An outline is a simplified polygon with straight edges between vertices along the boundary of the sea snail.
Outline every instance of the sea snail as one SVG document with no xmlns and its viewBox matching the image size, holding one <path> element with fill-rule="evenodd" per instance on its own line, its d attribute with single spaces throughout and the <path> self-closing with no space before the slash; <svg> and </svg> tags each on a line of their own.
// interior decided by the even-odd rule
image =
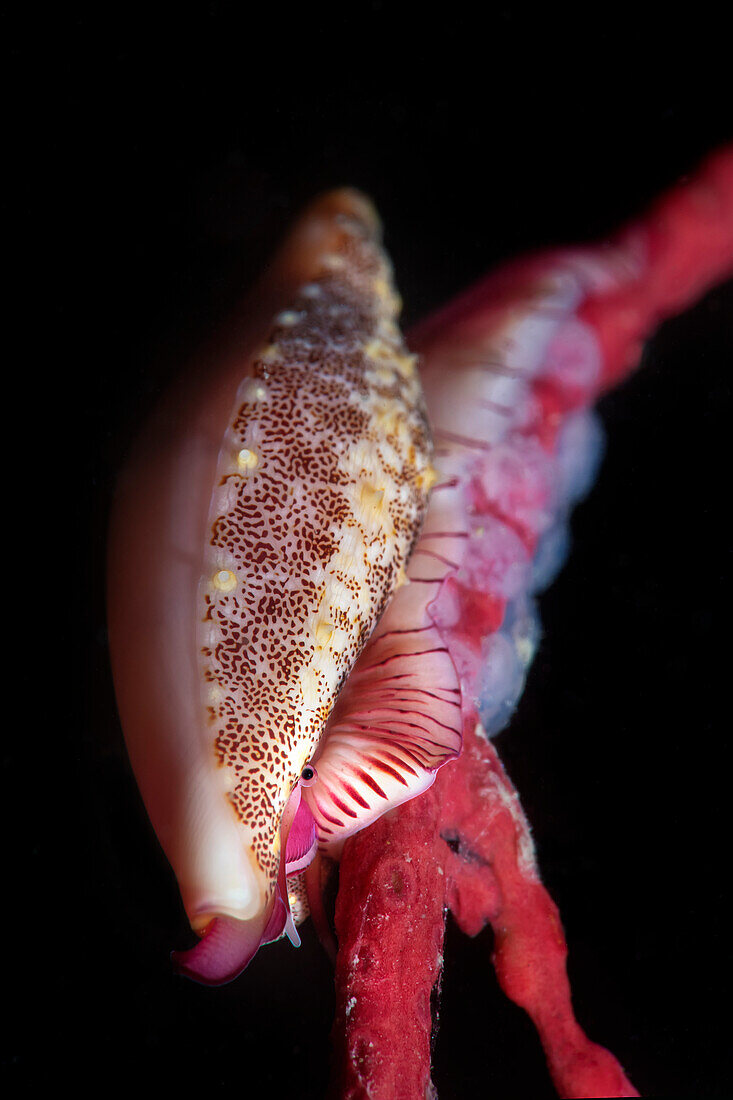
<svg viewBox="0 0 733 1100">
<path fill-rule="evenodd" d="M 396 323 L 399 306 L 373 208 L 357 193 L 339 190 L 317 201 L 297 224 L 253 297 L 234 351 L 208 364 L 168 395 L 142 433 L 121 475 L 111 523 L 109 565 L 109 630 L 116 695 L 129 754 L 149 816 L 178 880 L 185 911 L 201 942 L 178 958 L 179 969 L 207 983 L 226 982 L 243 970 L 259 946 L 286 933 L 297 943 L 289 901 L 299 897 L 296 879 L 319 847 L 336 855 L 346 837 L 431 784 L 437 768 L 460 749 L 460 710 L 455 670 L 424 612 L 427 594 L 406 582 L 406 566 L 422 526 L 432 481 L 431 442 L 416 363 L 405 347 Z M 418 666 L 433 666 L 431 703 L 410 689 Z M 368 660 L 351 671 L 371 634 Z"/>
</svg>

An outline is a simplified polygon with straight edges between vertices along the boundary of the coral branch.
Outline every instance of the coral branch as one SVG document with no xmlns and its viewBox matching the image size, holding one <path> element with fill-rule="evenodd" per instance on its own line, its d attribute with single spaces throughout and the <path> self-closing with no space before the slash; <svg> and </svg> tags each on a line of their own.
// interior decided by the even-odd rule
<svg viewBox="0 0 733 1100">
<path fill-rule="evenodd" d="M 692 177 L 679 183 L 653 205 L 639 222 L 628 227 L 617 239 L 619 246 L 641 252 L 643 260 L 637 277 L 617 288 L 590 296 L 581 309 L 581 317 L 593 326 L 600 340 L 603 353 L 603 389 L 612 386 L 639 363 L 642 343 L 664 319 L 687 307 L 715 283 L 733 275 L 733 148 L 727 146 L 709 158 Z"/>
<path fill-rule="evenodd" d="M 406 805 L 348 841 L 341 864 L 336 920 L 339 948 L 336 975 L 338 1003 L 333 1035 L 336 1056 L 335 1095 L 353 1100 L 415 1100 L 430 1095 L 430 993 L 440 978 L 445 906 L 450 908 L 463 932 L 474 935 L 490 922 L 495 934 L 494 964 L 502 990 L 531 1016 L 542 1042 L 552 1078 L 561 1097 L 638 1095 L 611 1053 L 587 1039 L 573 1015 L 565 963 L 567 951 L 557 909 L 538 878 L 530 833 L 517 796 L 492 744 L 482 737 L 474 720 L 464 732 L 464 751 L 456 762 L 444 766 L 430 792 Z"/>
<path fill-rule="evenodd" d="M 464 733 L 464 752 L 454 767 L 444 769 L 441 786 L 441 831 L 458 841 L 458 854 L 450 863 L 448 893 L 451 909 L 463 931 L 474 936 L 488 920 L 496 936 L 493 960 L 500 985 L 506 994 L 529 1014 L 539 1033 L 557 1093 L 565 1097 L 638 1096 L 615 1059 L 606 1049 L 589 1041 L 574 1018 L 566 969 L 567 950 L 558 911 L 538 877 L 529 829 L 517 795 L 492 744 L 481 737 L 479 725 L 472 723 Z"/>
<path fill-rule="evenodd" d="M 430 1096 L 431 991 L 440 978 L 444 930 L 445 878 L 440 858 L 439 801 L 435 788 L 388 814 L 347 842 L 340 866 L 340 886 L 336 910 L 336 928 L 339 944 L 336 972 L 337 1004 L 333 1035 L 335 1057 L 334 1095 L 352 1100 L 362 1097 L 379 1100 Z"/>
</svg>

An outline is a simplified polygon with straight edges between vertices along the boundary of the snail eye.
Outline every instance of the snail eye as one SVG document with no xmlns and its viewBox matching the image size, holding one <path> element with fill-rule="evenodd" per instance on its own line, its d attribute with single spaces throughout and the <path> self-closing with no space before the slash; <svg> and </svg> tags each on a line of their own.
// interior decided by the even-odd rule
<svg viewBox="0 0 733 1100">
<path fill-rule="evenodd" d="M 302 771 L 300 778 L 300 782 L 302 786 L 311 786 L 317 779 L 317 772 L 315 768 L 312 764 L 306 764 Z"/>
</svg>

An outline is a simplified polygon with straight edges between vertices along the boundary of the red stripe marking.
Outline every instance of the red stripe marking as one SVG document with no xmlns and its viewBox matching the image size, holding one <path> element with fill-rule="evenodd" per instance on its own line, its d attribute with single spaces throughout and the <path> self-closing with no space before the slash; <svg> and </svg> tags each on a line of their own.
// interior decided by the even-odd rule
<svg viewBox="0 0 733 1100">
<path fill-rule="evenodd" d="M 339 828 L 344 828 L 344 822 L 329 815 L 323 808 L 320 803 L 316 799 L 316 804 L 319 814 L 327 820 Z"/>
<path fill-rule="evenodd" d="M 397 764 L 397 766 L 405 770 L 417 778 L 417 774 L 412 767 L 399 757 L 382 750 L 384 758 L 392 761 Z"/>
<path fill-rule="evenodd" d="M 440 721 L 431 714 L 422 712 L 414 707 L 407 710 L 397 707 L 387 707 L 388 713 L 405 714 L 414 714 L 418 715 L 427 722 L 431 723 L 449 732 L 456 732 L 456 728 Z M 412 728 L 418 728 L 426 732 L 426 727 L 418 724 L 404 721 L 400 721 L 400 724 Z"/>
<path fill-rule="evenodd" d="M 422 769 L 426 769 L 426 765 L 424 761 L 420 759 L 418 753 L 407 748 L 401 744 L 400 747 L 400 751 L 414 760 L 417 765 Z M 406 763 L 404 766 L 407 767 Z"/>
<path fill-rule="evenodd" d="M 446 705 L 455 706 L 460 706 L 459 700 L 446 699 L 437 694 L 426 689 L 412 688 L 407 690 L 426 695 Z M 395 697 L 395 702 L 401 702 L 412 703 L 419 706 L 419 701 L 413 700 L 408 696 Z M 440 691 L 458 693 L 457 689 L 437 689 Z"/>
<path fill-rule="evenodd" d="M 341 779 L 339 781 L 346 792 L 356 803 L 366 809 L 371 809 L 370 805 L 366 801 L 356 790 L 353 786 Z"/>
<path fill-rule="evenodd" d="M 331 801 L 348 816 L 354 819 L 358 816 L 356 812 L 348 808 L 344 802 L 331 790 L 330 793 Z"/>
<path fill-rule="evenodd" d="M 464 436 L 459 433 L 454 433 L 444 429 L 437 428 L 433 430 L 435 438 L 442 438 L 459 445 L 464 446 L 470 449 L 475 449 L 483 451 L 490 451 L 493 445 L 483 440 L 476 439 L 472 437 Z"/>
<path fill-rule="evenodd" d="M 383 666 L 395 660 L 421 656 L 431 653 L 440 652 L 448 652 L 447 646 L 429 648 L 422 651 L 412 651 L 407 654 L 394 654 L 378 662 L 366 666 L 365 671 Z"/>
<path fill-rule="evenodd" d="M 379 636 L 379 638 L 375 641 L 380 641 L 393 635 L 397 635 L 419 633 L 434 629 L 433 626 L 429 625 L 421 628 L 410 629 L 390 630 Z"/>
<path fill-rule="evenodd" d="M 384 763 L 380 760 L 377 757 L 364 757 L 386 774 L 391 775 L 404 786 L 408 786 L 407 781 L 394 769 L 389 765 Z"/>
<path fill-rule="evenodd" d="M 458 569 L 459 567 L 458 563 L 456 563 L 431 550 L 423 548 L 419 548 L 414 551 L 413 558 L 420 554 L 429 556 L 453 569 Z"/>
<path fill-rule="evenodd" d="M 352 772 L 357 776 L 377 794 L 377 795 L 386 800 L 388 797 L 387 795 L 372 776 L 362 769 L 351 765 Z"/>
</svg>

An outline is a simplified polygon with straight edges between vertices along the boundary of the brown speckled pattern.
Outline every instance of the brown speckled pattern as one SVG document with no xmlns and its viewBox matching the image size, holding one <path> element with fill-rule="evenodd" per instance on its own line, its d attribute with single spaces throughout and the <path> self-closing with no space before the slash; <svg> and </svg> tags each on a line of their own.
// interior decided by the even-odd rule
<svg viewBox="0 0 733 1100">
<path fill-rule="evenodd" d="M 422 523 L 432 478 L 431 448 L 416 366 L 402 343 L 395 321 L 399 306 L 388 263 L 368 226 L 355 219 L 342 217 L 339 232 L 322 258 L 322 271 L 275 320 L 269 343 L 252 363 L 239 389 L 236 408 L 222 447 L 209 520 L 210 537 L 199 594 L 201 666 L 212 746 L 224 771 L 223 783 L 259 865 L 272 889 L 279 862 L 279 824 L 283 807 L 302 769 L 315 750 L 339 690 L 395 588 L 404 578 L 404 568 Z"/>
</svg>

